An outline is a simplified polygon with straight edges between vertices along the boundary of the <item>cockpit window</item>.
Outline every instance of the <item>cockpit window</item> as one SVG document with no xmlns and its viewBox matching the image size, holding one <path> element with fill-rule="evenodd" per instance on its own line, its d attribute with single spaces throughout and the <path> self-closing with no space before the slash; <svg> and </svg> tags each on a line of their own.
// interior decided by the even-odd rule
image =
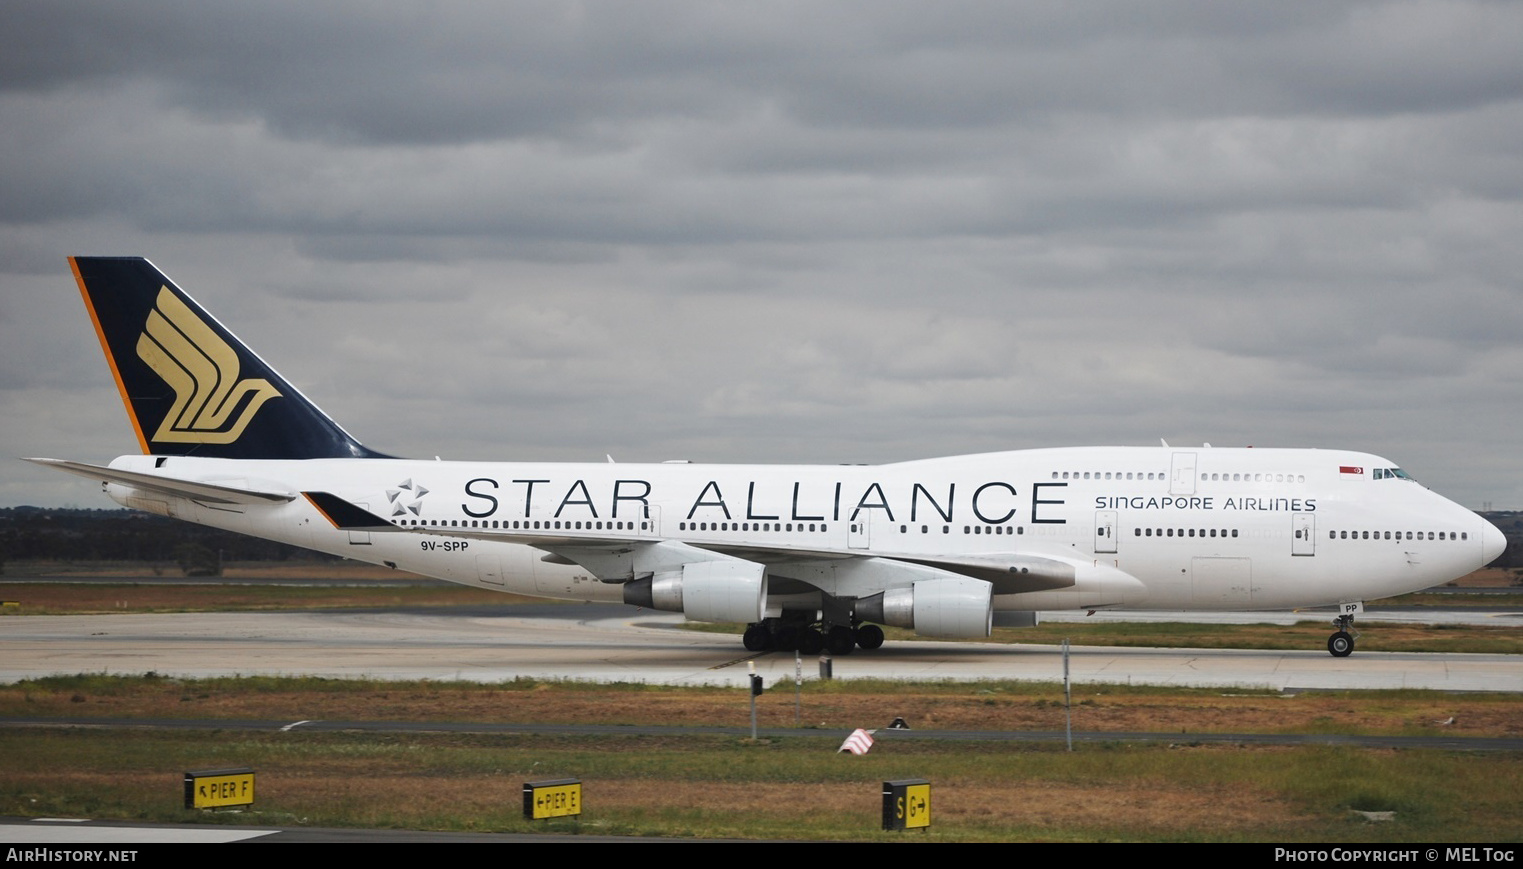
<svg viewBox="0 0 1523 869">
<path fill-rule="evenodd" d="M 1412 480 L 1413 478 L 1407 473 L 1401 469 L 1397 468 L 1376 468 L 1373 475 L 1374 479 L 1399 479 Z"/>
</svg>

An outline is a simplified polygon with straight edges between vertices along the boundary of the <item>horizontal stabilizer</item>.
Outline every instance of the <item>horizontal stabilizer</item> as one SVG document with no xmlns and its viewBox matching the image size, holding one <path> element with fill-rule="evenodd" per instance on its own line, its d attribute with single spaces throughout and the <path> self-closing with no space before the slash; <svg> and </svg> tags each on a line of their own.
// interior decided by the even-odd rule
<svg viewBox="0 0 1523 869">
<path fill-rule="evenodd" d="M 258 490 L 124 470 L 78 462 L 46 458 L 25 458 L 30 462 L 106 483 L 113 483 L 138 489 L 201 502 L 220 504 L 266 504 L 288 502 L 295 499 L 294 493 Z"/>
</svg>

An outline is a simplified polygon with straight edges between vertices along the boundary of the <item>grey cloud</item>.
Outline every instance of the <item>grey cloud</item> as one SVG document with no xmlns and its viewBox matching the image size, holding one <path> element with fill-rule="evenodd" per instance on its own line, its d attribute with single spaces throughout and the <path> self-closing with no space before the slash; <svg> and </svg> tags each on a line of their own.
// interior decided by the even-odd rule
<svg viewBox="0 0 1523 869">
<path fill-rule="evenodd" d="M 265 4 L 255 7 L 173 3 L 13 4 L 0 54 L 0 80 L 7 88 L 40 91 L 133 79 L 163 82 L 177 104 L 213 115 L 257 116 L 285 135 L 338 141 L 432 143 L 545 136 L 590 141 L 633 119 L 711 117 L 770 102 L 818 126 L 856 125 L 874 129 L 977 127 L 1048 113 L 1177 114 L 1442 111 L 1512 99 L 1521 78 L 1509 40 L 1523 14 L 1506 4 L 1451 4 L 1440 12 L 1418 5 L 1293 4 L 1225 9 L 1188 2 L 1155 4 L 961 4 L 928 16 L 916 6 L 781 4 L 764 7 L 721 7 L 688 3 L 459 5 L 429 9 L 352 4 Z"/>
<path fill-rule="evenodd" d="M 133 445 L 62 259 L 68 253 L 146 253 L 353 432 L 377 448 L 406 455 L 496 458 L 865 461 L 1069 443 L 1192 443 L 1351 446 L 1388 454 L 1465 500 L 1523 498 L 1507 432 L 1517 429 L 1523 164 L 1521 10 L 1503 3 L 969 3 L 931 9 L 915 4 L 532 4 L 468 6 L 13 2 L 0 35 L 0 389 L 6 451 L 103 458 Z M 17 470 L 0 493 L 24 501 Z"/>
</svg>

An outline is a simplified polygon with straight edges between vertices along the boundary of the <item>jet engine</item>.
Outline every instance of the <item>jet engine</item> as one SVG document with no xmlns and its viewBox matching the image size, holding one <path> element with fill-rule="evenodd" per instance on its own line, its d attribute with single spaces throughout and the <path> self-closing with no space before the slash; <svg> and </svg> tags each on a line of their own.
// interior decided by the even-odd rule
<svg viewBox="0 0 1523 869">
<path fill-rule="evenodd" d="M 764 618 L 767 593 L 766 566 L 758 563 L 740 560 L 720 560 L 688 563 L 675 570 L 657 571 L 650 577 L 629 581 L 623 585 L 623 601 L 628 604 L 666 611 L 681 612 L 691 620 L 749 623 L 759 622 Z"/>
<path fill-rule="evenodd" d="M 856 604 L 855 615 L 863 620 L 913 629 L 918 635 L 951 638 L 977 638 L 990 636 L 992 620 L 992 586 L 987 582 L 972 579 L 946 578 L 919 581 L 908 587 L 891 589 L 859 600 Z"/>
</svg>

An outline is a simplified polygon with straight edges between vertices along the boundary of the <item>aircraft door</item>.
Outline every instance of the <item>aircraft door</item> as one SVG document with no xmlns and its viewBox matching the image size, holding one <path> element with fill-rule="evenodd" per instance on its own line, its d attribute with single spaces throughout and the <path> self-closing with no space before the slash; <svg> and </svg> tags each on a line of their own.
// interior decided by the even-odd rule
<svg viewBox="0 0 1523 869">
<path fill-rule="evenodd" d="M 505 586 L 505 580 L 502 563 L 496 553 L 487 555 L 478 555 L 476 559 L 478 579 L 483 584 L 499 587 Z"/>
<path fill-rule="evenodd" d="M 1314 556 L 1315 544 L 1315 519 L 1314 514 L 1306 513 L 1294 513 L 1292 517 L 1292 556 Z"/>
<path fill-rule="evenodd" d="M 870 545 L 870 518 L 873 513 L 869 510 L 864 510 L 859 512 L 858 516 L 848 522 L 848 547 L 855 549 L 867 549 Z"/>
<path fill-rule="evenodd" d="M 1098 511 L 1096 515 L 1095 526 L 1094 552 L 1098 554 L 1117 552 L 1118 517 L 1116 511 Z"/>
<path fill-rule="evenodd" d="M 1196 466 L 1197 454 L 1192 452 L 1188 453 L 1181 452 L 1172 454 L 1170 485 L 1170 495 L 1191 495 L 1195 493 L 1196 487 Z"/>
<path fill-rule="evenodd" d="M 660 514 L 660 505 L 646 506 L 641 513 L 637 534 L 642 537 L 661 537 Z"/>
<path fill-rule="evenodd" d="M 371 545 L 371 533 L 364 531 L 356 531 L 352 530 L 348 532 L 348 542 L 352 545 Z M 361 509 L 368 511 L 368 502 L 358 502 L 354 505 Z"/>
</svg>

